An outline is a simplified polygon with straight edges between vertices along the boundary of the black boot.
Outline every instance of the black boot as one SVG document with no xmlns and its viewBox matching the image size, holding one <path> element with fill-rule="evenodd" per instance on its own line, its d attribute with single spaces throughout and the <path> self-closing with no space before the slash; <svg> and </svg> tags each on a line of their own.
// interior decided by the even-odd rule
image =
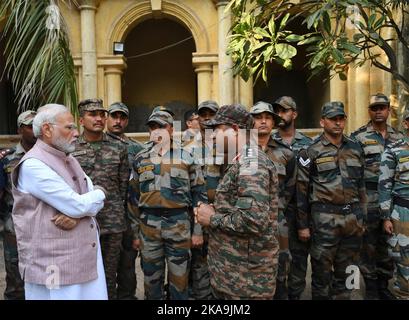
<svg viewBox="0 0 409 320">
<path fill-rule="evenodd" d="M 276 289 L 275 294 L 273 299 L 276 300 L 288 300 L 288 295 L 287 286 L 285 281 L 278 281 L 277 279 L 276 284 Z"/>
<path fill-rule="evenodd" d="M 388 279 L 384 278 L 380 277 L 382 278 L 378 278 L 377 282 L 378 294 L 380 300 L 396 300 L 396 297 L 389 291 L 388 286 Z"/>
<path fill-rule="evenodd" d="M 366 287 L 365 291 L 365 295 L 364 299 L 367 300 L 379 300 L 378 291 L 377 280 L 366 278 L 364 278 L 365 286 Z"/>
</svg>

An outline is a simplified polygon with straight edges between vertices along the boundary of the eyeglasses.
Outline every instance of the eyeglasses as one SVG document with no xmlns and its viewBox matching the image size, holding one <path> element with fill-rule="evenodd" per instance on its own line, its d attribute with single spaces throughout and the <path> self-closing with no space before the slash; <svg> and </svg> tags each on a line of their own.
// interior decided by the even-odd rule
<svg viewBox="0 0 409 320">
<path fill-rule="evenodd" d="M 70 125 L 64 126 L 62 127 L 70 131 L 78 130 L 78 126 L 74 124 L 72 124 Z M 54 123 L 50 123 L 48 124 L 56 126 L 61 127 L 59 124 Z"/>
</svg>

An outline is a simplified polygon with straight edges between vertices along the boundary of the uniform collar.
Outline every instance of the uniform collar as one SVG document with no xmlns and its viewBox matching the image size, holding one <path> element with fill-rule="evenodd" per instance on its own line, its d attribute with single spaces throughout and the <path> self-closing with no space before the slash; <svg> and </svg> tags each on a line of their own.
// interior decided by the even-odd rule
<svg viewBox="0 0 409 320">
<path fill-rule="evenodd" d="M 332 144 L 326 137 L 324 133 L 322 133 L 320 137 L 321 140 L 323 144 L 324 145 L 326 146 Z M 348 141 L 345 135 L 343 133 L 342 138 L 342 143 L 340 144 L 343 144 L 347 142 Z"/>
<path fill-rule="evenodd" d="M 84 144 L 89 143 L 89 142 L 85 140 L 85 138 L 84 134 L 83 134 L 78 137 L 77 142 L 80 144 Z M 107 142 L 108 141 L 109 141 L 107 134 L 104 131 L 103 133 L 103 137 L 101 141 Z M 98 142 L 100 141 L 95 141 Z"/>
<path fill-rule="evenodd" d="M 15 154 L 22 154 L 22 155 L 26 153 L 26 152 L 21 143 L 20 141 L 16 146 L 15 149 Z"/>
<path fill-rule="evenodd" d="M 367 131 L 370 132 L 376 132 L 376 130 L 374 129 L 372 121 L 369 121 L 367 124 Z M 392 134 L 396 132 L 395 131 L 391 126 L 387 124 L 387 132 Z"/>
</svg>

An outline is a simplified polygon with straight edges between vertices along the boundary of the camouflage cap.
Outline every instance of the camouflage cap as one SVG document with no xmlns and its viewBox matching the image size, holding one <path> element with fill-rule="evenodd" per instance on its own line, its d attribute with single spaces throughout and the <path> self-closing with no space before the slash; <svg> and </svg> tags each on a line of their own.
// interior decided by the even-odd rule
<svg viewBox="0 0 409 320">
<path fill-rule="evenodd" d="M 216 101 L 211 100 L 207 100 L 202 102 L 198 105 L 198 113 L 201 110 L 206 108 L 211 110 L 215 112 L 217 112 L 219 110 L 219 106 Z"/>
<path fill-rule="evenodd" d="M 390 101 L 387 96 L 381 93 L 377 93 L 377 94 L 371 96 L 370 98 L 370 102 L 368 107 L 370 107 L 376 105 L 390 105 Z"/>
<path fill-rule="evenodd" d="M 218 125 L 226 124 L 231 125 L 235 124 L 242 128 L 250 128 L 252 125 L 252 118 L 251 114 L 247 111 L 245 107 L 239 104 L 233 105 L 227 105 L 221 106 L 216 113 L 214 118 L 210 120 L 204 122 L 204 125 L 208 127 L 214 127 Z"/>
<path fill-rule="evenodd" d="M 175 116 L 174 112 L 167 107 L 163 106 L 157 106 L 153 109 L 152 114 L 158 112 L 156 111 L 161 111 L 166 112 L 172 116 L 173 117 Z"/>
<path fill-rule="evenodd" d="M 87 111 L 108 111 L 103 107 L 103 103 L 102 99 L 87 99 L 79 102 L 78 107 L 78 108 L 80 112 Z"/>
<path fill-rule="evenodd" d="M 274 112 L 273 107 L 270 103 L 259 101 L 251 108 L 250 113 L 250 114 L 254 115 L 263 113 L 264 112 L 270 113 L 273 117 L 274 119 L 275 125 L 277 125 L 283 120 L 278 114 Z"/>
<path fill-rule="evenodd" d="M 344 106 L 342 102 L 338 101 L 334 101 L 332 102 L 328 102 L 324 104 L 322 108 L 321 115 L 322 117 L 331 118 L 341 115 L 345 117 L 346 117 L 346 114 L 344 110 Z"/>
<path fill-rule="evenodd" d="M 152 122 L 159 124 L 162 127 L 166 126 L 166 124 L 174 125 L 173 124 L 173 118 L 168 112 L 162 111 L 156 111 L 151 114 L 146 123 L 146 125 L 150 125 L 148 124 Z"/>
<path fill-rule="evenodd" d="M 36 111 L 32 110 L 28 110 L 28 111 L 23 112 L 18 116 L 17 121 L 17 126 L 19 127 L 22 125 L 32 125 L 33 123 L 34 118 L 36 115 L 37 114 Z"/>
<path fill-rule="evenodd" d="M 127 115 L 125 116 L 129 116 L 129 110 L 127 106 L 124 103 L 120 102 L 116 102 L 112 104 L 111 104 L 107 110 L 109 114 L 113 113 L 114 112 L 121 112 L 125 114 Z"/>
<path fill-rule="evenodd" d="M 287 110 L 290 109 L 297 110 L 296 102 L 295 101 L 292 97 L 288 96 L 283 96 L 279 98 L 273 103 L 273 107 L 278 106 L 280 106 Z"/>
</svg>

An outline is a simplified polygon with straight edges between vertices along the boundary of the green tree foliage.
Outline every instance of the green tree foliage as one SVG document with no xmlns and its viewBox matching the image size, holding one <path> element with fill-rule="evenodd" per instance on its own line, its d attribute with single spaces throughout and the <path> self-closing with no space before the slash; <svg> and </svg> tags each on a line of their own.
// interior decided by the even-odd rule
<svg viewBox="0 0 409 320">
<path fill-rule="evenodd" d="M 267 67 L 272 61 L 288 69 L 292 69 L 292 59 L 296 55 L 298 46 L 306 46 L 308 60 L 307 65 L 310 69 L 312 76 L 327 70 L 333 75 L 338 75 L 340 79 L 345 80 L 349 66 L 362 66 L 367 60 L 373 65 L 391 74 L 409 93 L 409 80 L 399 68 L 396 52 L 393 48 L 393 41 L 397 41 L 405 55 L 409 54 L 409 44 L 404 35 L 405 17 L 408 13 L 408 0 L 402 0 L 250 0 L 231 0 L 227 8 L 232 11 L 234 18 L 228 51 L 234 61 L 234 72 L 242 76 L 246 81 L 250 76 L 261 77 L 267 82 Z M 290 22 L 297 17 L 301 17 L 308 30 L 307 34 L 297 35 L 288 28 Z M 386 61 L 381 56 L 386 56 Z"/>
<path fill-rule="evenodd" d="M 67 29 L 58 7 L 53 0 L 38 0 L 34 1 L 20 0 L 0 0 L 0 19 L 6 19 L 3 35 L 6 45 L 4 54 L 6 61 L 6 72 L 12 83 L 20 111 L 28 109 L 36 109 L 40 106 L 51 102 L 64 104 L 76 114 L 77 96 L 76 81 L 73 60 L 70 52 Z"/>
</svg>

